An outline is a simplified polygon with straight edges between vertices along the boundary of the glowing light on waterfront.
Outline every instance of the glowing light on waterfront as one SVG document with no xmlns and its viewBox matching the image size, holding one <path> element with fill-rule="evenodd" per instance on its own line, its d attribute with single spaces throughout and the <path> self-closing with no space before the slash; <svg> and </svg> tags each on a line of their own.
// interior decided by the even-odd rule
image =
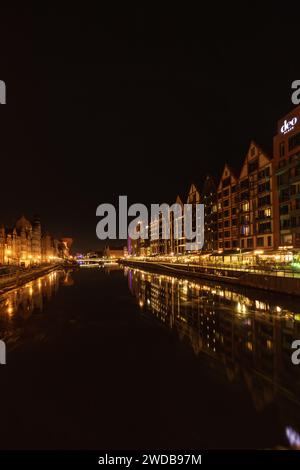
<svg viewBox="0 0 300 470">
<path fill-rule="evenodd" d="M 238 301 L 237 308 L 238 313 L 247 313 L 247 309 L 246 305 L 239 302 Z"/>
<path fill-rule="evenodd" d="M 300 436 L 292 427 L 288 426 L 285 429 L 285 433 L 289 443 L 292 447 L 299 448 L 300 448 Z"/>
<path fill-rule="evenodd" d="M 12 316 L 13 312 L 13 308 L 10 304 L 7 309 L 7 312 L 9 316 Z"/>
</svg>

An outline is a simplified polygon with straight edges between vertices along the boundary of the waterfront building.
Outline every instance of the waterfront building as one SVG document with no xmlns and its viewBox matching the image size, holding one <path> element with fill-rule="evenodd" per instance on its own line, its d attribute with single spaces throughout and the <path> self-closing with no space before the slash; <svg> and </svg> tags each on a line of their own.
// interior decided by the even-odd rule
<svg viewBox="0 0 300 470">
<path fill-rule="evenodd" d="M 201 203 L 200 193 L 198 189 L 194 183 L 192 183 L 188 192 L 187 200 L 187 204 L 191 204 L 192 206 L 192 230 L 194 235 L 195 233 L 195 237 L 198 241 L 200 237 L 200 235 L 201 222 L 196 220 L 196 205 Z M 190 250 L 189 251 L 189 252 L 194 253 L 196 253 L 200 251 L 196 243 L 195 242 L 195 247 Z M 187 236 L 186 238 L 186 242 L 192 242 L 197 240 L 187 240 Z"/>
<path fill-rule="evenodd" d="M 62 259 L 67 259 L 70 257 L 70 253 L 73 242 L 73 238 L 67 237 L 65 237 L 58 240 L 54 240 L 54 252 L 55 256 L 57 256 Z"/>
<path fill-rule="evenodd" d="M 107 246 L 106 246 L 103 253 L 105 258 L 112 259 L 120 259 L 124 257 L 126 252 L 127 252 L 127 247 L 118 248 L 114 248 Z"/>
<path fill-rule="evenodd" d="M 218 219 L 218 250 L 220 253 L 233 251 L 237 251 L 239 247 L 238 218 L 239 201 L 238 194 L 238 182 L 237 178 L 227 163 L 225 164 L 221 178 L 217 189 Z"/>
<path fill-rule="evenodd" d="M 54 240 L 52 236 L 47 232 L 42 235 L 41 246 L 42 244 L 42 260 L 45 262 L 52 260 L 56 255 L 55 250 Z"/>
<path fill-rule="evenodd" d="M 153 218 L 150 223 L 149 229 L 150 239 L 150 252 L 152 256 L 172 254 L 172 246 L 171 242 L 172 238 L 171 227 L 172 224 L 170 222 L 171 218 L 168 210 L 167 214 L 160 212 L 158 217 Z M 170 230 L 170 237 L 166 239 L 164 232 L 164 227 L 169 224 Z"/>
<path fill-rule="evenodd" d="M 277 202 L 279 206 L 279 218 L 280 222 L 279 229 L 280 238 L 279 242 L 282 247 L 300 249 L 300 105 L 278 121 L 277 133 L 273 141 L 273 148 L 274 160 L 276 168 L 278 195 Z"/>
<path fill-rule="evenodd" d="M 218 250 L 218 221 L 217 198 L 217 191 L 214 179 L 209 175 L 208 175 L 205 180 L 202 191 L 202 201 L 204 205 L 204 241 L 203 252 L 208 253 L 212 253 Z"/>
<path fill-rule="evenodd" d="M 269 251 L 278 248 L 278 215 L 276 209 L 276 198 L 274 168 L 273 162 L 269 156 L 264 152 L 260 148 L 254 141 L 252 141 L 244 161 L 239 178 L 239 234 L 240 240 L 239 247 L 243 250 Z"/>
<path fill-rule="evenodd" d="M 13 227 L 7 228 L 2 225 L 0 228 L 0 264 L 5 265 L 16 265 L 27 266 L 37 264 L 44 262 L 51 262 L 58 258 L 65 259 L 70 256 L 70 248 L 72 244 L 72 239 L 66 238 L 59 240 L 54 239 L 48 232 L 42 234 L 40 219 L 35 218 L 31 223 L 23 214 L 17 221 Z"/>
<path fill-rule="evenodd" d="M 172 245 L 171 249 L 175 256 L 182 255 L 185 253 L 185 246 L 184 223 L 184 205 L 179 195 L 178 195 L 176 199 L 175 203 L 180 205 L 181 209 L 181 214 L 179 215 L 172 213 L 172 241 L 171 245 Z"/>
<path fill-rule="evenodd" d="M 0 265 L 3 264 L 4 264 L 5 250 L 5 229 L 3 225 L 0 228 Z"/>
<path fill-rule="evenodd" d="M 182 213 L 179 217 L 171 211 L 168 215 L 171 231 L 171 240 L 164 240 L 162 231 L 164 214 L 160 214 L 157 220 L 152 220 L 149 228 L 150 242 L 150 250 L 143 250 L 143 255 L 191 255 L 187 260 L 193 259 L 193 254 L 200 255 L 213 255 L 215 261 L 239 263 L 274 262 L 285 263 L 297 258 L 300 252 L 300 105 L 278 121 L 278 130 L 273 142 L 273 156 L 271 157 L 252 140 L 238 175 L 226 163 L 217 188 L 212 177 L 208 176 L 204 182 L 201 195 L 196 185 L 191 183 L 186 199 L 177 196 L 176 202 L 182 206 Z M 195 208 L 196 204 L 204 203 L 204 244 L 201 251 L 197 248 L 187 251 L 187 241 L 184 224 L 184 200 Z M 142 241 L 132 242 L 133 250 L 138 255 L 142 254 Z M 196 223 L 196 211 L 193 209 L 192 228 L 194 232 L 201 225 Z M 182 227 L 182 237 L 178 240 L 175 236 L 177 224 Z"/>
</svg>

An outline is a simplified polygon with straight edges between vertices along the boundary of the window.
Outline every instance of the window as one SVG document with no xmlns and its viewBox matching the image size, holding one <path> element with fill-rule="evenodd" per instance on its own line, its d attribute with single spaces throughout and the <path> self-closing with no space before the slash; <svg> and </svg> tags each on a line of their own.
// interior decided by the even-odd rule
<svg viewBox="0 0 300 470">
<path fill-rule="evenodd" d="M 271 222 L 265 222 L 260 224 L 259 223 L 258 233 L 263 233 L 270 232 L 271 230 Z"/>
<path fill-rule="evenodd" d="M 291 226 L 294 227 L 298 227 L 296 228 L 300 227 L 300 217 L 298 216 L 296 217 L 292 217 L 291 220 Z"/>
<path fill-rule="evenodd" d="M 258 185 L 258 193 L 267 192 L 271 191 L 270 190 L 270 181 L 265 181 L 267 182 Z"/>
<path fill-rule="evenodd" d="M 229 238 L 230 236 L 230 231 L 225 231 L 224 234 L 224 238 Z"/>
<path fill-rule="evenodd" d="M 270 177 L 270 167 L 266 167 L 265 169 L 260 171 L 258 174 L 258 178 L 259 180 L 261 179 Z"/>
<path fill-rule="evenodd" d="M 227 199 L 223 201 L 223 205 L 224 207 L 228 207 L 229 205 L 229 199 Z"/>
<path fill-rule="evenodd" d="M 282 205 L 284 206 L 280 206 L 280 215 L 284 215 L 289 213 L 289 206 L 287 205 Z"/>
<path fill-rule="evenodd" d="M 271 247 L 272 245 L 272 236 L 268 236 L 267 239 L 268 247 Z"/>
<path fill-rule="evenodd" d="M 248 191 L 243 191 L 245 192 L 241 193 L 241 201 L 246 200 L 250 199 L 249 198 L 249 194 Z"/>
<path fill-rule="evenodd" d="M 250 232 L 249 227 L 248 225 L 243 225 L 241 228 L 241 234 L 245 236 L 248 236 Z"/>
<path fill-rule="evenodd" d="M 300 132 L 298 132 L 298 133 L 294 135 L 289 138 L 288 145 L 289 151 L 290 151 L 299 146 L 300 146 Z"/>
<path fill-rule="evenodd" d="M 228 177 L 224 179 L 222 185 L 223 189 L 224 188 L 228 186 L 230 186 L 231 179 L 232 178 Z"/>
<path fill-rule="evenodd" d="M 235 193 L 237 189 L 237 185 L 233 185 L 235 186 L 232 186 L 231 191 L 233 193 Z"/>
<path fill-rule="evenodd" d="M 241 190 L 246 189 L 250 188 L 249 187 L 249 181 L 250 180 L 247 179 L 243 180 L 240 184 L 240 186 Z"/>
<path fill-rule="evenodd" d="M 241 224 L 246 225 L 249 223 L 250 219 L 249 215 L 247 213 L 246 215 L 242 215 L 240 218 L 240 220 Z"/>
<path fill-rule="evenodd" d="M 248 164 L 248 173 L 252 173 L 258 169 L 258 159 Z"/>
<path fill-rule="evenodd" d="M 223 197 L 225 197 L 229 195 L 229 189 L 227 189 L 223 191 Z"/>
<path fill-rule="evenodd" d="M 288 219 L 286 220 L 281 220 L 280 223 L 280 228 L 284 230 L 285 229 L 289 228 L 290 226 L 290 220 Z"/>
<path fill-rule="evenodd" d="M 292 245 L 292 236 L 291 234 L 288 234 L 281 236 L 281 243 L 283 246 L 287 246 Z"/>
<path fill-rule="evenodd" d="M 291 195 L 295 195 L 300 194 L 300 183 L 296 183 L 298 184 L 291 185 L 291 192 L 290 190 Z"/>
<path fill-rule="evenodd" d="M 249 211 L 249 202 L 246 202 L 242 204 L 242 211 L 245 212 Z"/>
<path fill-rule="evenodd" d="M 285 142 L 281 142 L 279 145 L 279 154 L 280 158 L 284 157 L 285 153 Z"/>
<path fill-rule="evenodd" d="M 258 237 L 257 240 L 257 246 L 259 247 L 263 247 L 264 245 L 264 238 L 262 237 Z"/>
<path fill-rule="evenodd" d="M 229 210 L 225 210 L 223 214 L 224 218 L 230 217 L 229 216 Z"/>
<path fill-rule="evenodd" d="M 265 205 L 270 205 L 270 195 L 265 195 L 267 196 L 264 196 L 258 199 L 258 207 L 261 207 Z"/>
<path fill-rule="evenodd" d="M 250 238 L 248 239 L 247 240 L 247 248 L 252 248 L 253 246 L 253 240 L 254 239 Z"/>
<path fill-rule="evenodd" d="M 230 220 L 226 220 L 224 223 L 224 228 L 228 228 L 230 225 Z"/>
</svg>

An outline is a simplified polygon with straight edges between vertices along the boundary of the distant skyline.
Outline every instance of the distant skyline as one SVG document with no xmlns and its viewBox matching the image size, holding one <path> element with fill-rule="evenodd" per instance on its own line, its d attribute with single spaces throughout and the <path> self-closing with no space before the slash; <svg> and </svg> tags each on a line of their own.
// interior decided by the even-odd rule
<svg viewBox="0 0 300 470">
<path fill-rule="evenodd" d="M 29 219 L 38 213 L 43 226 L 58 237 L 67 236 L 74 238 L 74 251 L 102 249 L 105 244 L 96 238 L 96 208 L 101 202 L 117 203 L 118 195 L 127 195 L 129 204 L 136 202 L 147 204 L 175 201 L 177 194 L 186 195 L 191 182 L 200 183 L 208 172 L 218 180 L 226 161 L 235 170 L 240 169 L 251 140 L 255 141 L 271 155 L 277 120 L 293 109 L 291 83 L 300 77 L 299 54 L 299 7 L 276 9 L 246 1 L 241 5 L 215 7 L 211 9 L 155 8 L 105 8 L 85 13 L 74 8 L 72 12 L 49 8 L 47 15 L 28 13 L 14 14 L 12 9 L 3 9 L 0 17 L 1 77 L 7 85 L 7 105 L 0 107 L 1 145 L 1 186 L 0 223 L 11 224 L 24 213 Z M 116 241 L 120 246 L 127 241 Z"/>
</svg>

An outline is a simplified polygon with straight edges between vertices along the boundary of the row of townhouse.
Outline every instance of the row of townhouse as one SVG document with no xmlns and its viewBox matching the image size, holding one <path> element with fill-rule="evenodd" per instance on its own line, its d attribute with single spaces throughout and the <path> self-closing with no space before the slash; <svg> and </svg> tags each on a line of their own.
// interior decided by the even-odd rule
<svg viewBox="0 0 300 470">
<path fill-rule="evenodd" d="M 240 171 L 237 175 L 226 162 L 220 179 L 217 184 L 212 176 L 207 176 L 200 188 L 193 182 L 191 185 L 186 198 L 177 197 L 175 202 L 183 207 L 184 203 L 195 205 L 200 203 L 204 204 L 204 243 L 201 253 L 218 254 L 236 254 L 249 252 L 274 253 L 278 250 L 300 250 L 300 105 L 278 121 L 278 130 L 273 141 L 273 156 L 268 155 L 252 140 Z M 142 255 L 163 255 L 168 254 L 181 255 L 187 253 L 183 214 L 178 221 L 171 210 L 170 216 L 171 237 L 167 240 L 163 240 L 163 214 L 151 223 L 149 240 L 136 240 L 132 245 L 131 254 Z M 182 227 L 182 235 L 179 239 L 174 236 L 175 228 L 179 223 Z M 157 240 L 150 239 L 153 231 L 158 231 L 159 236 Z M 196 225 L 194 211 L 193 216 L 193 230 Z"/>
</svg>

